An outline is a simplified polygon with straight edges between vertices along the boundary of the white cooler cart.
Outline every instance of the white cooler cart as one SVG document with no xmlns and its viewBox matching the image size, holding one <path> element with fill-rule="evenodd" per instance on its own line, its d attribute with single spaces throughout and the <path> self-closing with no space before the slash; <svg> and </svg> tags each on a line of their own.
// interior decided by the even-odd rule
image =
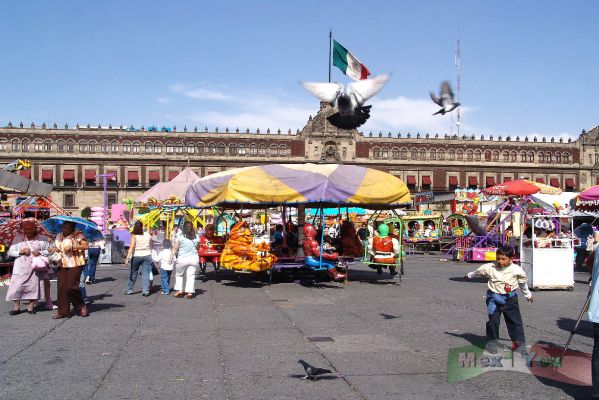
<svg viewBox="0 0 599 400">
<path fill-rule="evenodd" d="M 528 283 L 531 290 L 548 289 L 559 289 L 574 290 L 574 253 L 573 220 L 571 216 L 557 215 L 532 215 L 525 219 L 520 240 L 520 262 L 528 278 Z M 556 236 L 552 238 L 541 237 L 537 235 L 537 229 L 545 229 Z M 532 223 L 532 232 L 526 229 L 529 223 Z M 530 232 L 532 237 L 525 236 L 525 232 Z"/>
</svg>

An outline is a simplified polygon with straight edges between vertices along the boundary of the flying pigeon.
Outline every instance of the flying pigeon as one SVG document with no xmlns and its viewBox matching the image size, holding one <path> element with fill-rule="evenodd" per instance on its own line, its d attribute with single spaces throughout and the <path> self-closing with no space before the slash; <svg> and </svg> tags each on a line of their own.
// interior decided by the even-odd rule
<svg viewBox="0 0 599 400">
<path fill-rule="evenodd" d="M 441 83 L 440 92 L 440 97 L 438 97 L 432 92 L 430 92 L 430 96 L 433 102 L 442 107 L 440 110 L 432 115 L 440 114 L 444 115 L 444 114 L 452 111 L 456 108 L 460 106 L 460 102 L 454 102 L 454 95 L 451 88 L 449 82 L 445 81 Z"/>
<path fill-rule="evenodd" d="M 316 380 L 320 374 L 321 375 L 332 373 L 332 371 L 331 370 L 315 367 L 300 359 L 297 363 L 302 365 L 304 369 L 306 374 L 304 378 L 302 379 L 311 379 Z"/>
<path fill-rule="evenodd" d="M 322 101 L 336 107 L 338 111 L 327 118 L 331 124 L 340 129 L 354 129 L 364 124 L 370 116 L 370 110 L 371 106 L 364 106 L 364 103 L 379 92 L 385 85 L 390 78 L 389 74 L 382 74 L 369 79 L 361 80 L 349 83 L 346 89 L 341 83 L 320 83 L 302 82 L 301 85 L 313 95 Z"/>
</svg>

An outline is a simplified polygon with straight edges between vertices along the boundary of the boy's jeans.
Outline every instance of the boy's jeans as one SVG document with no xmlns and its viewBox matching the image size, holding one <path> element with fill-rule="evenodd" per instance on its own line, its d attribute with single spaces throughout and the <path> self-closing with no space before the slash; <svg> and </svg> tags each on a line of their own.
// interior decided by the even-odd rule
<svg viewBox="0 0 599 400">
<path fill-rule="evenodd" d="M 165 293 L 169 293 L 170 291 L 170 283 L 172 270 L 168 270 L 160 269 L 160 275 L 162 292 Z"/>
<path fill-rule="evenodd" d="M 88 250 L 88 261 L 89 267 L 87 276 L 89 276 L 91 282 L 94 283 L 95 279 L 96 269 L 101 252 L 101 249 L 98 247 L 90 247 Z"/>
</svg>

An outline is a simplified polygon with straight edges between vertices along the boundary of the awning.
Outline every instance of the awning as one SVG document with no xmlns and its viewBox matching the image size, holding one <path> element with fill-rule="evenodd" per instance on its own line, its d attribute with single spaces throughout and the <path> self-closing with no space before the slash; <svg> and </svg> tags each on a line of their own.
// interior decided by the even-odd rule
<svg viewBox="0 0 599 400">
<path fill-rule="evenodd" d="M 550 186 L 556 187 L 560 187 L 559 180 L 560 179 L 554 178 L 550 178 Z"/>
<path fill-rule="evenodd" d="M 570 178 L 566 178 L 565 181 L 565 187 L 568 188 L 574 188 L 575 186 L 574 179 Z"/>
<path fill-rule="evenodd" d="M 117 181 L 118 177 L 117 171 L 115 170 L 108 170 L 107 169 L 106 174 L 112 174 L 115 176 L 111 178 L 108 178 L 108 181 Z"/>
<path fill-rule="evenodd" d="M 174 179 L 179 173 L 179 171 L 169 171 L 168 174 L 168 180 L 170 181 Z"/>
<path fill-rule="evenodd" d="M 495 179 L 494 177 L 486 177 L 486 186 L 494 186 L 496 184 Z"/>
<path fill-rule="evenodd" d="M 42 172 L 41 176 L 42 180 L 53 180 L 53 170 L 42 170 Z"/>
<path fill-rule="evenodd" d="M 73 170 L 64 170 L 63 173 L 63 180 L 70 181 L 74 181 L 75 179 L 75 171 Z"/>
<path fill-rule="evenodd" d="M 503 182 L 508 182 L 512 181 L 512 178 L 510 177 L 504 177 L 503 180 Z"/>
<path fill-rule="evenodd" d="M 139 181 L 139 175 L 138 171 L 128 171 L 127 173 L 127 177 L 128 181 Z"/>
<path fill-rule="evenodd" d="M 478 186 L 478 182 L 477 177 L 471 177 L 473 176 L 469 177 L 468 178 L 468 185 L 471 186 Z"/>
<path fill-rule="evenodd" d="M 430 185 L 432 184 L 430 176 L 422 176 L 422 184 L 425 185 Z"/>
<path fill-rule="evenodd" d="M 31 170 L 29 169 L 24 169 L 19 172 L 19 175 L 25 178 L 30 179 L 31 177 Z"/>
<path fill-rule="evenodd" d="M 409 185 L 416 185 L 416 177 L 413 175 L 408 175 L 406 178 L 406 183 Z"/>
<path fill-rule="evenodd" d="M 536 181 L 538 183 L 546 184 L 545 183 L 544 178 L 536 178 L 535 182 Z"/>
<path fill-rule="evenodd" d="M 84 173 L 84 179 L 87 180 L 95 180 L 96 178 L 96 171 L 93 169 L 86 169 Z"/>
<path fill-rule="evenodd" d="M 449 176 L 449 185 L 452 186 L 457 186 L 459 185 L 458 181 L 458 177 L 456 176 Z"/>
<path fill-rule="evenodd" d="M 160 172 L 158 171 L 149 171 L 148 179 L 151 181 L 159 181 L 160 179 Z"/>
</svg>

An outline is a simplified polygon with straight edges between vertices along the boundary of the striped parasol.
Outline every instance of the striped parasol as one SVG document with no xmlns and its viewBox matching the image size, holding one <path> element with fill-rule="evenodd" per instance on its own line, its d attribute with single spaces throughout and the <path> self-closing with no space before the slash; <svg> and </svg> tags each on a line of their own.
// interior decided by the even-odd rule
<svg viewBox="0 0 599 400">
<path fill-rule="evenodd" d="M 317 207 L 332 207 L 342 205 L 350 205 L 359 207 L 392 209 L 411 205 L 410 193 L 404 182 L 395 176 L 378 170 L 352 165 L 324 164 L 272 164 L 259 166 L 234 169 L 213 174 L 196 181 L 188 190 L 186 196 L 186 204 L 195 207 L 228 206 L 238 206 L 259 208 L 271 205 L 292 205 L 305 204 Z"/>
<path fill-rule="evenodd" d="M 538 193 L 545 194 L 562 194 L 562 189 L 525 179 L 518 179 L 516 180 L 507 182 L 489 187 L 483 190 L 483 193 L 488 195 L 519 196 L 524 196 Z"/>
</svg>

